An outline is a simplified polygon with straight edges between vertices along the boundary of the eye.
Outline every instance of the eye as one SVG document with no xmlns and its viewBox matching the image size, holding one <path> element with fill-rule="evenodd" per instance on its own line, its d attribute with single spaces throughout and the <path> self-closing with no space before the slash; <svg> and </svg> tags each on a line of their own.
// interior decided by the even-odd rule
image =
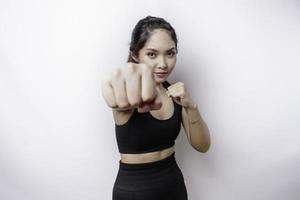
<svg viewBox="0 0 300 200">
<path fill-rule="evenodd" d="M 172 57 L 176 54 L 174 53 L 176 52 L 172 51 L 167 54 L 171 57 Z"/>
<path fill-rule="evenodd" d="M 151 52 L 150 52 L 146 54 L 148 55 L 148 56 L 153 58 L 155 55 L 155 53 Z"/>
</svg>

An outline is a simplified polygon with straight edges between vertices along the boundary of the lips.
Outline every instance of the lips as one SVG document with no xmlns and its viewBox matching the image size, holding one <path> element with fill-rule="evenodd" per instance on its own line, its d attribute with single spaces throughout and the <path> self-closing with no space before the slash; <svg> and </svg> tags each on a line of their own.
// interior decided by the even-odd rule
<svg viewBox="0 0 300 200">
<path fill-rule="evenodd" d="M 162 78 L 163 78 L 169 73 L 167 72 L 153 72 L 155 73 L 157 77 Z"/>
<path fill-rule="evenodd" d="M 162 72 L 155 72 L 153 73 L 160 74 L 165 74 L 169 73 L 164 71 Z"/>
</svg>

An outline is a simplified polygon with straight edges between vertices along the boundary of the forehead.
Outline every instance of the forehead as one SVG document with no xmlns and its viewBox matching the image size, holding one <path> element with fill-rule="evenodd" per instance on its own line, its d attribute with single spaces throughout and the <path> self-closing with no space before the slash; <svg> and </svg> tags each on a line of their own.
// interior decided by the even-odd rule
<svg viewBox="0 0 300 200">
<path fill-rule="evenodd" d="M 160 29 L 155 29 L 151 34 L 144 46 L 143 49 L 148 48 L 152 48 L 160 50 L 166 50 L 175 47 L 175 43 L 168 32 L 166 30 Z"/>
</svg>

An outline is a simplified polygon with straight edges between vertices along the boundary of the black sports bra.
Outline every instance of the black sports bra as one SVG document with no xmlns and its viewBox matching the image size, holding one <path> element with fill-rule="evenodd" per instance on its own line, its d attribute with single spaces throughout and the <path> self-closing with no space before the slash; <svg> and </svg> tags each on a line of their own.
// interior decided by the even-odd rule
<svg viewBox="0 0 300 200">
<path fill-rule="evenodd" d="M 182 106 L 178 104 L 172 99 L 174 110 L 173 114 L 170 118 L 161 120 L 156 118 L 152 116 L 150 112 L 143 113 L 139 113 L 135 107 L 134 112 L 128 121 L 124 124 L 120 125 L 115 124 L 115 131 L 118 148 L 120 153 L 130 153 L 130 154 L 151 152 L 160 150 L 171 147 L 175 144 L 175 140 L 180 132 L 182 118 L 181 114 Z M 161 84 L 166 88 L 171 84 L 166 81 Z"/>
</svg>

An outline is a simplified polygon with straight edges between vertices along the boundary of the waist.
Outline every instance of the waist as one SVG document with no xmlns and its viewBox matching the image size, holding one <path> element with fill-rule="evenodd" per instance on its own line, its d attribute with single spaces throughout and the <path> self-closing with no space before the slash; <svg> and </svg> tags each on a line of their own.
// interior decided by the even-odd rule
<svg viewBox="0 0 300 200">
<path fill-rule="evenodd" d="M 163 159 L 171 155 L 175 152 L 175 149 L 174 144 L 173 146 L 162 150 L 152 152 L 137 154 L 122 154 L 121 152 L 121 160 L 119 160 L 123 163 L 133 163 L 131 164 L 140 163 L 146 163 L 158 161 Z"/>
</svg>

